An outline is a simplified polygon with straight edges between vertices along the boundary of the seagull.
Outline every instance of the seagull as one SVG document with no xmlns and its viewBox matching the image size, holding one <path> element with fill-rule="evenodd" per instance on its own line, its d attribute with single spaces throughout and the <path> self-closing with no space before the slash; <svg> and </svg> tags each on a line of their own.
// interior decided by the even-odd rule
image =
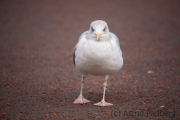
<svg viewBox="0 0 180 120">
<path fill-rule="evenodd" d="M 109 106 L 114 105 L 105 101 L 105 94 L 107 83 L 109 76 L 115 73 L 116 73 L 122 68 L 123 64 L 122 52 L 120 48 L 120 44 L 118 39 L 116 35 L 110 32 L 109 31 L 108 26 L 106 22 L 102 20 L 96 20 L 91 23 L 88 31 L 83 32 L 79 38 L 78 42 L 75 47 L 73 53 L 73 60 L 74 64 L 79 71 L 80 71 L 82 75 L 81 80 L 81 88 L 79 97 L 74 101 L 74 104 L 82 104 L 90 102 L 90 101 L 84 98 L 82 94 L 83 89 L 83 85 L 85 77 L 89 75 L 98 76 L 102 76 L 106 79 L 105 80 L 103 84 L 103 97 L 101 101 L 93 105 L 102 106 Z"/>
</svg>

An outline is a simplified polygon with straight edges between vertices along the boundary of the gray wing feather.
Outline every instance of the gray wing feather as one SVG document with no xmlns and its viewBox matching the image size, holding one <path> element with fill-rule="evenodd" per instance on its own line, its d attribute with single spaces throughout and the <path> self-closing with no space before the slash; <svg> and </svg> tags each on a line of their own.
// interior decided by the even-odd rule
<svg viewBox="0 0 180 120">
<path fill-rule="evenodd" d="M 80 41 L 82 37 L 88 33 L 88 31 L 84 31 L 86 32 L 83 32 L 80 36 L 78 40 L 78 43 Z"/>
<path fill-rule="evenodd" d="M 76 49 L 76 45 L 73 52 L 73 62 L 75 66 L 75 52 L 77 48 Z"/>
<path fill-rule="evenodd" d="M 121 56 L 122 56 L 122 52 L 120 47 L 120 43 L 119 40 L 115 34 L 110 32 L 111 36 L 115 38 L 116 42 L 119 47 Z"/>
<path fill-rule="evenodd" d="M 75 63 L 75 59 L 76 55 L 75 54 L 77 48 L 76 45 L 73 51 L 73 62 L 75 66 L 76 64 Z M 82 37 L 88 33 L 88 31 L 84 31 L 86 32 L 83 32 L 80 36 L 78 40 L 78 43 L 80 41 Z"/>
<path fill-rule="evenodd" d="M 118 45 L 119 47 L 120 45 L 120 44 L 119 40 L 115 34 L 110 32 L 111 36 L 113 36 L 115 39 Z"/>
</svg>

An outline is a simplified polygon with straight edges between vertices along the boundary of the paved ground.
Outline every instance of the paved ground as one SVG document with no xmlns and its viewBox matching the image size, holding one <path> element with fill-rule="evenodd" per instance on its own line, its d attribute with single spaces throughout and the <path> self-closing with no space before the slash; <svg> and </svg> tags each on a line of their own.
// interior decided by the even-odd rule
<svg viewBox="0 0 180 120">
<path fill-rule="evenodd" d="M 67 119 L 72 120 L 98 119 L 102 120 L 115 119 L 126 119 L 130 120 L 139 119 L 163 120 L 180 119 L 180 24 L 180 2 L 177 0 L 151 0 L 147 1 L 141 0 L 106 0 L 93 0 L 89 1 L 77 0 L 66 0 L 68 1 L 52 0 L 1 0 L 0 3 L 0 120 L 46 119 L 61 120 Z M 98 107 L 93 105 L 101 100 L 102 96 L 103 82 L 103 78 L 90 76 L 87 79 L 84 86 L 84 96 L 92 102 L 84 105 L 74 105 L 73 102 L 79 94 L 80 88 L 80 79 L 81 75 L 76 69 L 72 61 L 72 54 L 73 48 L 77 42 L 78 38 L 82 32 L 88 29 L 91 22 L 98 19 L 104 20 L 109 24 L 109 29 L 117 35 L 120 41 L 124 60 L 124 65 L 121 71 L 117 74 L 110 77 L 107 89 L 106 100 L 114 104 L 112 107 Z"/>
</svg>

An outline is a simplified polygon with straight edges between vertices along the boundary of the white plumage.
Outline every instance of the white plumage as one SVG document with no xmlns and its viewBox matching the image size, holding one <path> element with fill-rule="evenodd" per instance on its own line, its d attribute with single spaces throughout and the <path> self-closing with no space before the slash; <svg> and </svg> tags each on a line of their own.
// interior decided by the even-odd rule
<svg viewBox="0 0 180 120">
<path fill-rule="evenodd" d="M 81 89 L 80 96 L 73 102 L 76 103 L 80 103 L 80 104 L 89 102 L 89 101 L 85 99 L 82 95 L 83 84 L 84 76 L 89 75 L 99 76 L 103 76 L 105 77 L 104 88 L 103 97 L 102 101 L 94 105 L 104 106 L 108 106 L 113 104 L 105 102 L 105 89 L 107 85 L 107 80 L 109 76 L 110 75 L 117 72 L 122 68 L 123 62 L 122 53 L 120 48 L 119 41 L 115 34 L 109 32 L 109 30 L 106 22 L 101 20 L 98 20 L 91 23 L 90 28 L 89 30 L 81 34 L 77 44 L 74 49 L 73 58 L 74 63 L 77 69 L 82 73 L 81 85 Z"/>
</svg>

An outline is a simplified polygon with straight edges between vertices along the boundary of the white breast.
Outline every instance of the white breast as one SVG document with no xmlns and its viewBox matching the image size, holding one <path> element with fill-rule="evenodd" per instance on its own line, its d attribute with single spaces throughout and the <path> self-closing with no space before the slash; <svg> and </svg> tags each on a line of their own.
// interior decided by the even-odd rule
<svg viewBox="0 0 180 120">
<path fill-rule="evenodd" d="M 120 49 L 119 46 L 112 41 L 99 41 L 90 40 L 82 42 L 81 41 L 78 45 L 78 48 L 76 52 L 76 59 L 75 57 L 76 65 L 77 69 L 84 74 L 89 74 L 97 76 L 101 76 L 108 75 L 112 74 L 120 70 L 123 64 L 122 54 Z"/>
</svg>

